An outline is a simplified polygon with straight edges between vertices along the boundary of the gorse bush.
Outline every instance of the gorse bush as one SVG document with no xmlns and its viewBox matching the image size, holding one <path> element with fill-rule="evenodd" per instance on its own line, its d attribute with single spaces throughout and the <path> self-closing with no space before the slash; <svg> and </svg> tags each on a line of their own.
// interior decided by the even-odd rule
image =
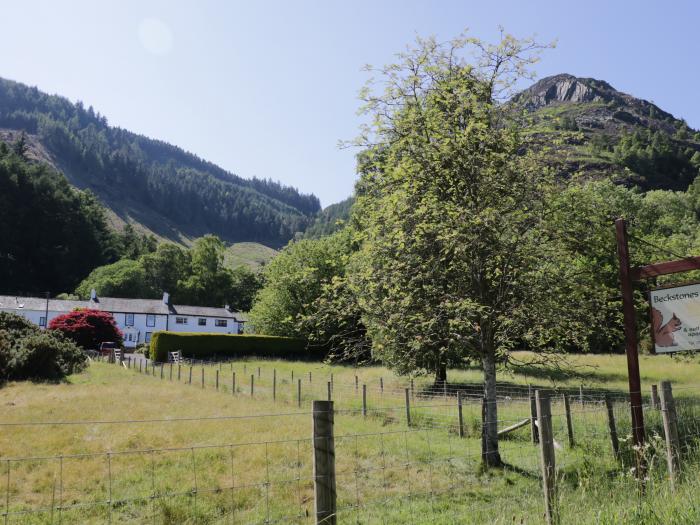
<svg viewBox="0 0 700 525">
<path fill-rule="evenodd" d="M 152 338 L 150 346 L 150 358 L 156 361 L 167 361 L 169 352 L 181 351 L 183 357 L 200 358 L 217 356 L 236 357 L 249 357 L 293 359 L 297 360 L 312 359 L 323 359 L 323 353 L 307 349 L 306 340 L 274 336 L 218 334 L 156 332 Z"/>
<path fill-rule="evenodd" d="M 55 380 L 80 371 L 86 367 L 86 357 L 83 351 L 72 341 L 64 336 L 61 332 L 49 330 L 43 331 L 22 317 L 14 314 L 6 313 L 0 313 L 0 379 L 4 381 L 11 380 L 24 380 L 28 379 L 37 380 Z"/>
</svg>

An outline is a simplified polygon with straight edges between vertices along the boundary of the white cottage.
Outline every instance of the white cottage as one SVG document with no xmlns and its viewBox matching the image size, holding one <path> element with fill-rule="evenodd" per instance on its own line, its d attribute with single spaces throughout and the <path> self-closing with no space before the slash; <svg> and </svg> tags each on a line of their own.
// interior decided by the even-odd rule
<svg viewBox="0 0 700 525">
<path fill-rule="evenodd" d="M 190 332 L 235 334 L 242 333 L 244 320 L 242 313 L 232 311 L 228 306 L 220 308 L 170 304 L 169 293 L 164 293 L 162 300 L 136 299 L 100 297 L 93 290 L 88 301 L 61 300 L 31 297 L 0 296 L 0 311 L 16 313 L 25 317 L 43 328 L 54 318 L 78 308 L 89 308 L 110 312 L 124 335 L 124 346 L 131 349 L 141 343 L 149 343 L 153 332 L 158 331 Z"/>
</svg>

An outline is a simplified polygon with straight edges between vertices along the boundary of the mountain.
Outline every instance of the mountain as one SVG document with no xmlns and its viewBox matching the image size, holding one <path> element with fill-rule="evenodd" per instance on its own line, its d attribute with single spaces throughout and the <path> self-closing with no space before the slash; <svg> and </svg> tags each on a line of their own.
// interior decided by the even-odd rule
<svg viewBox="0 0 700 525">
<path fill-rule="evenodd" d="M 618 91 L 605 81 L 560 74 L 542 79 L 518 94 L 509 103 L 510 107 L 524 112 L 529 121 L 528 140 L 537 147 L 547 149 L 547 162 L 558 171 L 561 176 L 612 177 L 619 183 L 638 186 L 644 189 L 662 189 L 685 190 L 698 174 L 700 166 L 700 133 L 689 128 L 687 124 L 652 103 Z"/>
<path fill-rule="evenodd" d="M 55 95 L 50 95 L 20 83 L 0 78 L 0 140 L 14 143 L 22 133 L 26 134 L 27 156 L 44 162 L 64 173 L 73 186 L 91 190 L 108 209 L 111 222 L 118 227 L 130 222 L 141 230 L 153 233 L 160 237 L 184 243 L 207 233 L 213 233 L 230 242 L 253 241 L 276 247 L 283 245 L 297 232 L 303 231 L 320 209 L 320 201 L 313 195 L 302 194 L 294 188 L 268 180 L 242 178 L 175 146 L 109 125 L 106 118 L 93 109 Z"/>
<path fill-rule="evenodd" d="M 318 238 L 329 235 L 342 228 L 343 223 L 347 222 L 349 218 L 351 208 L 354 202 L 354 197 L 351 196 L 337 203 L 329 205 L 320 212 L 318 214 L 312 223 L 308 226 L 303 235 L 304 238 Z"/>
</svg>

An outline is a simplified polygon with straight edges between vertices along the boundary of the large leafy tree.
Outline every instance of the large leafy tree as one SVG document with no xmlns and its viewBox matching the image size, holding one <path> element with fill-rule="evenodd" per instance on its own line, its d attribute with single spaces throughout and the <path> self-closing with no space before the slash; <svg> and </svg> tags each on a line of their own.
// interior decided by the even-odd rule
<svg viewBox="0 0 700 525">
<path fill-rule="evenodd" d="M 84 309 L 77 310 L 61 315 L 51 320 L 48 328 L 59 332 L 79 346 L 86 349 L 97 349 L 102 342 L 114 342 L 118 344 L 122 343 L 123 337 L 111 313 L 98 310 Z"/>
<path fill-rule="evenodd" d="M 445 381 L 447 365 L 476 361 L 483 367 L 485 404 L 483 455 L 486 465 L 499 465 L 496 390 L 497 364 L 506 360 L 511 349 L 524 346 L 535 349 L 554 349 L 580 343 L 581 331 L 572 328 L 587 321 L 575 307 L 581 291 L 570 282 L 575 277 L 545 219 L 551 214 L 551 196 L 558 189 L 553 179 L 523 143 L 520 119 L 501 101 L 534 61 L 541 46 L 506 35 L 496 46 L 463 37 L 442 45 L 432 39 L 418 40 L 417 46 L 400 55 L 400 61 L 375 71 L 385 86 L 382 92 L 371 86 L 362 93 L 372 124 L 358 140 L 366 148 L 361 158 L 361 177 L 354 216 L 362 235 L 362 247 L 351 264 L 350 281 L 359 302 L 376 356 L 401 373 L 433 372 L 437 381 Z M 469 48 L 477 53 L 473 63 L 462 57 Z"/>
</svg>

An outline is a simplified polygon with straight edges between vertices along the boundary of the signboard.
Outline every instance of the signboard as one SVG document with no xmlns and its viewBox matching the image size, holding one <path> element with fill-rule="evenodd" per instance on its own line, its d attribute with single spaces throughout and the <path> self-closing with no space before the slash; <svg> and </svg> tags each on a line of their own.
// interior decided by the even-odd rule
<svg viewBox="0 0 700 525">
<path fill-rule="evenodd" d="M 667 353 L 694 350 L 700 350 L 700 283 L 652 290 L 650 296 L 652 337 L 656 353 Z"/>
</svg>

